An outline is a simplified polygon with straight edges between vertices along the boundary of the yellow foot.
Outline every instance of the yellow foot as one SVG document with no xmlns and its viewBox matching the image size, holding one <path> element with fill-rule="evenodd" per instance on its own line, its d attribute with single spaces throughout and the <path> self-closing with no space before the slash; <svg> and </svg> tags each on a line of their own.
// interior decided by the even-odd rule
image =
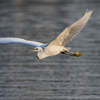
<svg viewBox="0 0 100 100">
<path fill-rule="evenodd" d="M 79 52 L 75 52 L 71 55 L 74 56 L 78 57 L 83 56 L 83 54 Z"/>
</svg>

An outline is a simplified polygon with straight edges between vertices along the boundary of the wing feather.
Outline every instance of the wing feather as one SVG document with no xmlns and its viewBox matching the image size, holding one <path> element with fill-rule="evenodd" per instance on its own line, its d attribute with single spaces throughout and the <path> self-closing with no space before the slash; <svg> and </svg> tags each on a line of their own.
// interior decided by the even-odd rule
<svg viewBox="0 0 100 100">
<path fill-rule="evenodd" d="M 63 46 L 65 45 L 71 40 L 81 31 L 88 21 L 91 16 L 91 15 L 93 11 L 87 11 L 84 15 L 83 17 L 73 24 L 67 28 L 54 40 L 50 43 L 50 45 L 54 45 Z"/>
<path fill-rule="evenodd" d="M 34 47 L 44 47 L 48 45 L 46 44 L 34 41 L 30 41 L 23 39 L 19 38 L 7 37 L 5 38 L 0 38 L 0 44 L 22 44 Z"/>
</svg>

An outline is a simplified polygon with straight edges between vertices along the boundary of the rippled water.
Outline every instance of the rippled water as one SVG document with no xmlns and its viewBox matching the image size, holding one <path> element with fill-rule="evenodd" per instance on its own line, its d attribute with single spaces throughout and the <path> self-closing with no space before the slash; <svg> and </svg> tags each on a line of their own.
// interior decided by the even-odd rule
<svg viewBox="0 0 100 100">
<path fill-rule="evenodd" d="M 72 47 L 72 51 L 81 51 L 84 55 L 83 57 L 77 58 L 63 55 L 59 55 L 54 57 L 50 57 L 40 61 L 36 62 L 35 55 L 37 55 L 32 53 L 32 48 L 26 46 L 20 45 L 0 45 L 0 100 L 100 100 L 100 0 L 43 0 L 8 0 L 8 2 L 4 0 L 0 0 L 0 37 L 18 37 L 31 40 L 38 40 L 44 42 L 49 42 L 53 39 L 66 27 L 74 22 L 82 16 L 86 10 L 86 9 L 90 9 L 94 10 L 94 14 L 93 14 L 91 19 L 87 25 L 81 33 L 72 41 L 67 45 Z"/>
</svg>

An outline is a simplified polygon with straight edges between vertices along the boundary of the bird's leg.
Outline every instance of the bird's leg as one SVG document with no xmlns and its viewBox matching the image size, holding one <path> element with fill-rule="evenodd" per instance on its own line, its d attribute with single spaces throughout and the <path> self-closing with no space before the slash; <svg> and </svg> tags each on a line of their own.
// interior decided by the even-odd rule
<svg viewBox="0 0 100 100">
<path fill-rule="evenodd" d="M 34 63 L 38 63 L 39 62 L 39 58 L 37 56 L 33 57 L 35 58 L 34 61 Z"/>
<path fill-rule="evenodd" d="M 83 54 L 79 52 L 75 51 L 77 52 L 65 51 L 61 53 L 65 54 L 69 54 L 68 55 L 79 57 L 84 55 Z"/>
<path fill-rule="evenodd" d="M 72 56 L 74 56 L 78 57 L 83 56 L 83 54 L 77 51 L 75 52 L 70 52 L 68 53 Z"/>
</svg>

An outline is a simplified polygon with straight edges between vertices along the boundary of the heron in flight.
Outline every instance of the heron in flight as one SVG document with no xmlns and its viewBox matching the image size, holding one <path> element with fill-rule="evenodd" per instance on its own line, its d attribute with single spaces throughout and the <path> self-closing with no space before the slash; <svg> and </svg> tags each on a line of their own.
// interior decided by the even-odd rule
<svg viewBox="0 0 100 100">
<path fill-rule="evenodd" d="M 49 43 L 42 43 L 34 41 L 31 41 L 19 38 L 9 37 L 4 38 L 0 38 L 0 44 L 23 44 L 34 47 L 33 52 L 37 52 L 37 57 L 40 59 L 47 58 L 45 57 L 53 56 L 57 55 L 61 53 L 66 54 L 73 56 L 79 57 L 83 55 L 79 52 L 71 52 L 69 48 L 64 46 L 67 44 L 68 44 L 68 42 L 74 38 L 83 28 L 86 24 L 90 18 L 93 11 L 86 11 L 82 18 L 81 18 L 73 24 L 65 29 L 61 34 L 57 36 L 58 37 Z"/>
</svg>

